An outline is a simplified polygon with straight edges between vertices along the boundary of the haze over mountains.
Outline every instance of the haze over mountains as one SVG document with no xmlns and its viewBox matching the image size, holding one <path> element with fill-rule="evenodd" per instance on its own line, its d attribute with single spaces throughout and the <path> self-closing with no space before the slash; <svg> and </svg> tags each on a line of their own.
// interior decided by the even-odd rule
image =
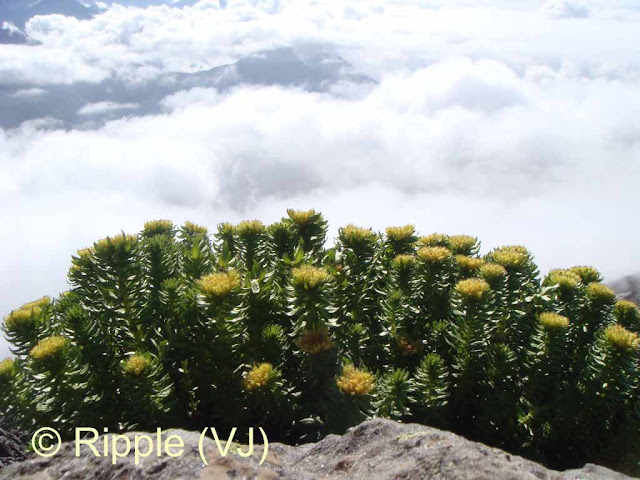
<svg viewBox="0 0 640 480">
<path fill-rule="evenodd" d="M 85 5 L 75 0 L 4 0 L 0 5 L 0 20 L 13 23 L 17 27 L 22 28 L 30 18 L 36 15 L 44 15 L 57 14 L 74 17 L 80 19 L 87 19 L 92 17 L 98 10 L 94 7 Z"/>
<path fill-rule="evenodd" d="M 54 84 L 44 86 L 20 82 L 0 84 L 0 128 L 14 128 L 26 121 L 46 117 L 67 128 L 94 128 L 109 120 L 123 116 L 156 114 L 165 110 L 161 100 L 174 93 L 195 88 L 214 88 L 221 93 L 239 85 L 252 85 L 296 87 L 313 92 L 327 92 L 341 82 L 364 85 L 377 83 L 369 77 L 354 72 L 350 64 L 339 56 L 325 52 L 297 53 L 291 48 L 281 48 L 257 53 L 243 58 L 232 64 L 220 66 L 194 73 L 169 73 L 141 82 L 131 82 L 119 77 L 111 77 L 96 83 L 86 82 L 76 82 L 69 84 Z"/>
</svg>

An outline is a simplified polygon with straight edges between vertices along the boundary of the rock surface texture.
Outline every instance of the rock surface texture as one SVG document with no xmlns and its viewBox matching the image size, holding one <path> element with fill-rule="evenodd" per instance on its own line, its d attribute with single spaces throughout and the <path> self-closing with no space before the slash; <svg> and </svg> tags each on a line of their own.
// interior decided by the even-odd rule
<svg viewBox="0 0 640 480">
<path fill-rule="evenodd" d="M 25 459 L 24 448 L 24 440 L 20 437 L 19 433 L 6 429 L 0 426 L 0 468 L 4 467 L 14 462 L 20 461 Z"/>
<path fill-rule="evenodd" d="M 465 439 L 454 434 L 415 424 L 403 424 L 381 419 L 373 419 L 351 429 L 343 436 L 330 435 L 318 443 L 294 447 L 276 443 L 269 446 L 267 458 L 261 467 L 262 447 L 256 447 L 252 458 L 243 458 L 236 454 L 234 444 L 225 457 L 220 456 L 215 441 L 207 439 L 204 443 L 204 450 L 208 465 L 204 465 L 198 450 L 199 433 L 176 430 L 164 434 L 178 434 L 184 441 L 184 453 L 178 458 L 158 457 L 154 454 L 140 460 L 139 465 L 135 465 L 133 452 L 113 465 L 110 458 L 97 458 L 84 447 L 79 458 L 75 458 L 75 449 L 73 443 L 65 443 L 54 458 L 33 457 L 0 470 L 0 480 L 19 479 L 49 480 L 90 478 L 95 480 L 128 479 L 152 479 L 168 480 L 191 479 L 289 479 L 293 480 L 314 479 L 391 479 L 400 480 L 423 479 L 484 479 L 543 480 L 547 479 L 570 480 L 623 479 L 629 477 L 595 465 L 586 465 L 583 469 L 561 472 L 550 470 L 534 462 Z"/>
</svg>

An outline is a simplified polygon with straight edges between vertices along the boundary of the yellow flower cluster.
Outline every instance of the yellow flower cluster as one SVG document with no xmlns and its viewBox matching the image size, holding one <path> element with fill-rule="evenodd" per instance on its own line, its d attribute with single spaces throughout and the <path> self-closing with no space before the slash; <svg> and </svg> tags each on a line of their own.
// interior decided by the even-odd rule
<svg viewBox="0 0 640 480">
<path fill-rule="evenodd" d="M 137 235 L 128 234 L 124 234 L 117 235 L 113 237 L 106 237 L 98 241 L 94 245 L 94 252 L 106 252 L 110 250 L 120 250 L 122 249 L 127 250 L 133 247 L 137 243 L 138 239 Z"/>
<path fill-rule="evenodd" d="M 489 290 L 490 286 L 485 280 L 477 278 L 472 278 L 468 279 L 459 281 L 456 286 L 456 290 L 465 298 L 478 300 L 481 299 L 485 292 Z"/>
<path fill-rule="evenodd" d="M 320 328 L 318 329 L 308 329 L 303 332 L 296 342 L 296 343 L 301 349 L 303 351 L 309 354 L 316 354 L 331 349 L 333 345 L 328 330 L 325 328 Z"/>
<path fill-rule="evenodd" d="M 393 260 L 391 265 L 396 269 L 401 270 L 405 269 L 410 268 L 416 264 L 416 258 L 412 255 L 402 254 L 396 256 Z"/>
<path fill-rule="evenodd" d="M 252 390 L 261 389 L 267 387 L 273 377 L 272 373 L 274 372 L 273 367 L 270 363 L 262 363 L 259 365 L 255 366 L 248 372 L 246 374 L 243 379 L 243 385 L 246 390 Z"/>
<path fill-rule="evenodd" d="M 505 246 L 496 250 L 490 254 L 491 259 L 497 263 L 507 268 L 519 268 L 525 266 L 529 259 L 529 252 L 525 247 L 519 246 Z"/>
<path fill-rule="evenodd" d="M 609 343 L 618 348 L 626 350 L 636 350 L 640 345 L 640 339 L 638 334 L 631 332 L 620 325 L 616 324 L 608 327 L 605 331 L 605 337 Z"/>
<path fill-rule="evenodd" d="M 195 236 L 196 235 L 206 235 L 208 232 L 207 228 L 189 221 L 184 222 L 184 229 L 190 234 Z"/>
<path fill-rule="evenodd" d="M 94 250 L 91 246 L 90 248 L 86 248 L 78 250 L 76 254 L 77 257 L 82 259 L 90 257 L 94 252 Z"/>
<path fill-rule="evenodd" d="M 343 393 L 354 396 L 363 396 L 368 394 L 373 390 L 375 380 L 373 374 L 356 368 L 352 365 L 345 365 L 342 376 L 337 381 L 337 385 Z"/>
<path fill-rule="evenodd" d="M 464 270 L 469 272 L 477 270 L 485 264 L 485 261 L 482 259 L 473 257 L 469 257 L 465 255 L 456 255 L 455 259 L 459 266 Z"/>
<path fill-rule="evenodd" d="M 457 235 L 449 237 L 449 244 L 450 248 L 454 253 L 458 253 L 469 254 L 475 246 L 477 242 L 477 238 L 467 235 Z"/>
<path fill-rule="evenodd" d="M 377 235 L 370 229 L 355 226 L 350 224 L 343 228 L 341 234 L 346 244 L 357 243 L 369 243 L 374 241 Z"/>
<path fill-rule="evenodd" d="M 239 223 L 236 227 L 236 232 L 241 236 L 251 236 L 260 234 L 266 231 L 266 227 L 261 221 L 257 220 L 252 220 L 248 221 L 243 221 Z"/>
<path fill-rule="evenodd" d="M 614 315 L 618 318 L 626 318 L 634 316 L 639 316 L 640 310 L 638 306 L 634 303 L 630 301 L 626 300 L 620 300 L 615 303 L 614 309 Z"/>
<path fill-rule="evenodd" d="M 13 375 L 14 369 L 14 362 L 11 358 L 7 358 L 0 362 L 0 378 L 5 378 L 10 377 Z"/>
<path fill-rule="evenodd" d="M 59 336 L 51 336 L 40 341 L 36 346 L 32 348 L 29 355 L 34 359 L 40 361 L 55 357 L 61 353 L 68 342 L 67 338 Z"/>
<path fill-rule="evenodd" d="M 151 363 L 150 359 L 144 355 L 133 355 L 127 359 L 124 366 L 124 370 L 126 374 L 138 377 L 143 375 L 147 370 Z"/>
<path fill-rule="evenodd" d="M 37 309 L 37 308 L 41 309 L 51 305 L 51 301 L 50 297 L 45 296 L 37 300 L 24 304 L 20 309 L 26 310 Z"/>
<path fill-rule="evenodd" d="M 144 230 L 145 234 L 150 235 L 156 235 L 169 233 L 173 228 L 173 224 L 170 220 L 163 219 L 150 221 L 144 223 Z"/>
<path fill-rule="evenodd" d="M 579 276 L 584 284 L 601 281 L 602 277 L 598 270 L 591 266 L 574 266 L 568 270 Z"/>
<path fill-rule="evenodd" d="M 418 257 L 424 261 L 431 263 L 442 263 L 451 257 L 451 251 L 444 247 L 421 247 L 417 252 Z"/>
<path fill-rule="evenodd" d="M 316 210 L 312 209 L 305 211 L 298 210 L 292 209 L 288 209 L 287 212 L 290 219 L 296 224 L 301 227 L 305 226 L 310 223 L 313 217 L 317 215 Z"/>
<path fill-rule="evenodd" d="M 564 290 L 571 290 L 576 289 L 582 278 L 577 274 L 570 270 L 558 269 L 554 269 L 549 272 L 547 279 L 548 283 L 555 285 L 559 285 L 560 288 Z"/>
<path fill-rule="evenodd" d="M 25 304 L 18 309 L 13 311 L 4 318 L 4 325 L 8 330 L 12 331 L 30 323 L 41 314 L 43 308 L 48 307 L 51 303 L 51 299 L 45 296 L 40 299 Z"/>
<path fill-rule="evenodd" d="M 401 242 L 408 241 L 412 239 L 415 233 L 415 226 L 409 224 L 404 226 L 390 227 L 386 228 L 386 235 L 389 240 Z"/>
<path fill-rule="evenodd" d="M 593 282 L 595 283 L 590 283 L 587 287 L 587 293 L 589 297 L 593 300 L 598 301 L 604 303 L 613 303 L 616 297 L 615 292 L 610 288 L 600 283 Z"/>
<path fill-rule="evenodd" d="M 502 266 L 498 264 L 494 263 L 486 263 L 480 267 L 480 275 L 489 281 L 493 281 L 505 277 L 507 273 L 506 269 Z"/>
<path fill-rule="evenodd" d="M 293 277 L 293 282 L 296 287 L 304 288 L 306 290 L 312 290 L 325 283 L 325 282 L 329 277 L 329 273 L 323 268 L 318 268 L 311 265 L 303 265 L 302 267 L 294 268 L 292 273 Z"/>
<path fill-rule="evenodd" d="M 439 233 L 434 233 L 429 235 L 421 237 L 418 241 L 419 245 L 424 246 L 428 246 L 433 247 L 437 246 L 444 247 L 449 247 L 449 238 L 447 235 Z"/>
<path fill-rule="evenodd" d="M 198 281 L 198 285 L 201 291 L 207 296 L 215 298 L 223 298 L 230 294 L 233 290 L 239 286 L 240 281 L 238 273 L 231 269 L 230 271 L 210 274 L 203 277 Z"/>
<path fill-rule="evenodd" d="M 568 318 L 562 315 L 556 313 L 550 312 L 545 312 L 540 314 L 540 321 L 541 325 L 547 329 L 564 329 L 568 327 L 570 323 Z"/>
</svg>

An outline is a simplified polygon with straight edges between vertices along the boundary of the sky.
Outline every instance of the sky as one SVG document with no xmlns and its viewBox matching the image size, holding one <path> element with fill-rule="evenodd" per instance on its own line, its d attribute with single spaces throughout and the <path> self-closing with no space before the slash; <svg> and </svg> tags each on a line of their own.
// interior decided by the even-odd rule
<svg viewBox="0 0 640 480">
<path fill-rule="evenodd" d="M 387 226 L 413 223 L 420 233 L 472 234 L 481 240 L 483 252 L 504 244 L 524 244 L 533 252 L 541 270 L 583 264 L 595 265 L 610 280 L 640 271 L 638 204 L 640 166 L 640 1 L 400 0 L 229 0 L 223 9 L 217 1 L 204 0 L 182 8 L 160 5 L 138 8 L 114 4 L 89 21 L 55 15 L 33 17 L 24 29 L 39 45 L 0 45 L 0 89 L 35 106 L 43 92 L 65 85 L 66 91 L 113 80 L 142 89 L 166 80 L 168 74 L 192 74 L 287 46 L 301 58 L 320 51 L 344 60 L 349 70 L 373 80 L 362 83 L 345 76 L 319 91 L 296 85 L 259 85 L 240 82 L 225 90 L 204 86 L 172 90 L 153 113 L 139 112 L 138 102 L 89 102 L 76 112 L 83 118 L 108 113 L 106 121 L 70 125 L 43 110 L 41 116 L 0 130 L 0 307 L 3 316 L 27 301 L 64 291 L 72 253 L 109 234 L 138 232 L 146 220 L 168 218 L 179 224 L 189 219 L 214 229 L 219 222 L 258 218 L 267 224 L 283 217 L 288 207 L 320 210 L 330 222 L 332 239 L 340 227 L 350 223 L 382 230 Z M 6 343 L 0 342 L 0 359 L 8 353 Z"/>
</svg>

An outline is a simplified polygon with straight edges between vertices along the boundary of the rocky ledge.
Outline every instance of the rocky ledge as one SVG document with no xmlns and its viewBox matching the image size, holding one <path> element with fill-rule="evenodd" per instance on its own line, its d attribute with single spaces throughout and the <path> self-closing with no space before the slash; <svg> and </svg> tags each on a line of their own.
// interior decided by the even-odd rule
<svg viewBox="0 0 640 480">
<path fill-rule="evenodd" d="M 259 465 L 263 450 L 258 445 L 250 458 L 244 458 L 231 452 L 222 457 L 214 440 L 205 439 L 203 449 L 208 465 L 204 464 L 199 452 L 199 433 L 175 430 L 164 433 L 165 438 L 172 434 L 177 435 L 184 441 L 184 452 L 177 458 L 153 455 L 140 459 L 136 466 L 133 452 L 112 465 L 111 458 L 97 457 L 86 446 L 81 448 L 79 457 L 75 457 L 74 443 L 65 443 L 54 458 L 33 457 L 0 469 L 0 480 L 35 479 L 42 480 L 91 478 L 96 480 L 143 479 L 177 480 L 182 479 L 288 479 L 292 480 L 315 479 L 391 479 L 400 480 L 423 479 L 460 479 L 569 480 L 624 479 L 628 477 L 605 468 L 589 464 L 580 469 L 561 472 L 550 470 L 539 464 L 494 448 L 470 441 L 451 433 L 415 424 L 403 424 L 381 419 L 373 419 L 351 429 L 343 436 L 330 435 L 318 443 L 294 447 L 275 443 L 270 445 L 264 464 Z M 133 443 L 136 433 L 128 433 Z M 94 445 L 103 445 L 101 437 Z"/>
<path fill-rule="evenodd" d="M 25 440 L 19 432 L 11 430 L 0 423 L 0 468 L 4 467 L 11 463 L 23 460 L 25 459 L 25 455 L 24 448 Z"/>
</svg>

